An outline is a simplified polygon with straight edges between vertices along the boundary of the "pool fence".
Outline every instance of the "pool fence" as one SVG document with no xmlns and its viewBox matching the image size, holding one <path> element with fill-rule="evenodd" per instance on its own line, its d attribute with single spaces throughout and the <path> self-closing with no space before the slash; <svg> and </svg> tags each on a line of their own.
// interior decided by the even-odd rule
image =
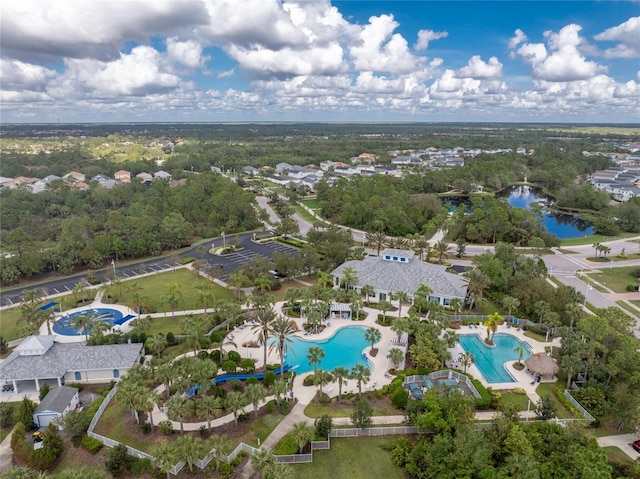
<svg viewBox="0 0 640 479">
<path fill-rule="evenodd" d="M 446 379 L 454 379 L 465 384 L 476 399 L 480 398 L 481 396 L 473 384 L 469 377 L 461 373 L 447 369 L 438 371 L 425 375 L 414 375 L 405 377 L 403 383 L 403 387 L 408 387 L 409 384 L 416 383 L 422 384 L 425 379 L 431 380 Z"/>
</svg>

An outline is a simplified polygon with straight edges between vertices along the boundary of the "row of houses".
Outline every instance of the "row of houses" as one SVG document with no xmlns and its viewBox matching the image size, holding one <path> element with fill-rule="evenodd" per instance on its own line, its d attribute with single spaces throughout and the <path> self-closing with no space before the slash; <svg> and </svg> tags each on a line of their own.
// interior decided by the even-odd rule
<svg viewBox="0 0 640 479">
<path fill-rule="evenodd" d="M 617 201 L 624 202 L 628 201 L 634 197 L 640 197 L 640 166 L 627 167 L 625 166 L 614 166 L 603 170 L 597 171 L 590 175 L 588 180 L 595 188 L 608 193 Z"/>
<path fill-rule="evenodd" d="M 161 170 L 154 173 L 153 175 L 145 172 L 140 173 L 132 177 L 131 172 L 124 170 L 115 171 L 113 178 L 103 174 L 99 174 L 89 178 L 83 173 L 73 171 L 68 173 L 61 177 L 56 175 L 49 175 L 44 178 L 36 178 L 21 176 L 14 178 L 8 178 L 0 177 L 0 188 L 9 189 L 21 188 L 37 193 L 47 190 L 53 182 L 61 181 L 67 184 L 74 189 L 89 190 L 89 182 L 93 181 L 97 182 L 102 186 L 108 189 L 113 188 L 116 184 L 129 183 L 134 179 L 146 184 L 150 184 L 155 179 L 160 179 L 168 181 L 172 181 L 172 175 L 165 171 Z"/>
</svg>

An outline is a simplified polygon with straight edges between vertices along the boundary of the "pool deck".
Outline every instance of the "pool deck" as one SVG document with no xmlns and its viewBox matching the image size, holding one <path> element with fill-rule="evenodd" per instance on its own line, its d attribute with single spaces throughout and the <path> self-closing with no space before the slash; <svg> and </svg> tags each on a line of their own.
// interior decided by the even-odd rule
<svg viewBox="0 0 640 479">
<path fill-rule="evenodd" d="M 531 384 L 534 379 L 532 375 L 527 372 L 526 368 L 520 371 L 516 370 L 512 366 L 517 360 L 507 362 L 505 367 L 516 382 L 498 383 L 490 383 L 486 381 L 484 377 L 475 364 L 467 368 L 467 372 L 471 374 L 485 386 L 497 391 L 512 390 L 516 388 L 521 388 L 525 390 L 530 400 L 531 398 L 533 408 L 540 398 L 536 391 L 537 383 Z M 517 338 L 524 343 L 527 343 L 532 353 L 545 352 L 545 347 L 561 348 L 561 344 L 560 339 L 556 338 L 548 342 L 540 342 L 534 339 L 525 336 L 524 332 L 515 327 L 509 327 L 505 324 L 499 326 L 496 333 L 507 334 Z M 467 334 L 477 334 L 483 341 L 486 336 L 486 328 L 482 326 L 475 328 L 470 328 L 467 326 L 463 326 L 459 329 L 452 330 L 458 335 Z M 464 351 L 458 343 L 454 348 L 450 348 L 453 358 L 456 358 L 460 353 Z M 556 382 L 556 378 L 548 379 L 543 378 L 540 382 Z"/>
</svg>

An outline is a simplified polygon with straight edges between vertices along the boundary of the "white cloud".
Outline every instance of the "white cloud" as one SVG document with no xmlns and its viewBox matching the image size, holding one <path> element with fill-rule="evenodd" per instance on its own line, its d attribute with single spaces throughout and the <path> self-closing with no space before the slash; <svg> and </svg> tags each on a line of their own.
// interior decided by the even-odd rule
<svg viewBox="0 0 640 479">
<path fill-rule="evenodd" d="M 495 79 L 502 76 L 502 68 L 503 66 L 496 57 L 491 57 L 487 63 L 483 61 L 479 55 L 474 55 L 469 61 L 467 65 L 456 72 L 456 76 L 463 78 L 486 79 Z"/>
<path fill-rule="evenodd" d="M 23 62 L 15 60 L 0 59 L 0 82 L 2 85 L 2 90 L 44 90 L 48 80 L 55 75 L 55 71 L 46 68 L 42 66 Z"/>
<path fill-rule="evenodd" d="M 419 51 L 425 50 L 428 46 L 430 41 L 439 39 L 444 38 L 448 36 L 448 32 L 444 31 L 438 32 L 431 30 L 418 30 L 418 39 L 414 46 L 414 50 Z"/>
<path fill-rule="evenodd" d="M 235 73 L 235 68 L 231 68 L 231 69 L 224 71 L 221 72 L 217 74 L 217 78 L 220 79 L 232 77 Z"/>
<path fill-rule="evenodd" d="M 208 57 L 203 57 L 202 54 L 203 47 L 199 42 L 194 40 L 180 41 L 177 38 L 173 37 L 166 40 L 167 53 L 170 60 L 180 63 L 192 69 L 195 69 L 203 66 Z"/>
<path fill-rule="evenodd" d="M 399 34 L 392 34 L 399 25 L 392 15 L 382 15 L 377 17 L 369 17 L 369 23 L 362 28 L 350 49 L 350 53 L 353 59 L 356 70 L 394 73 L 399 74 L 408 73 L 419 68 L 424 61 L 425 57 L 417 57 L 410 53 L 407 41 Z"/>
<path fill-rule="evenodd" d="M 574 23 L 564 27 L 557 33 L 549 31 L 544 33 L 549 47 L 549 52 L 543 44 L 524 44 L 518 51 L 524 61 L 532 65 L 531 73 L 536 78 L 541 80 L 562 82 L 588 79 L 608 69 L 607 68 L 585 58 L 578 48 L 583 42 L 579 34 L 582 28 Z"/>
<path fill-rule="evenodd" d="M 516 29 L 514 33 L 514 37 L 510 38 L 508 45 L 510 49 L 513 49 L 520 44 L 524 42 L 528 41 L 528 37 L 526 35 L 522 30 L 518 29 Z"/>
<path fill-rule="evenodd" d="M 632 17 L 625 22 L 617 26 L 608 29 L 594 36 L 595 40 L 606 41 L 616 41 L 620 43 L 614 47 L 604 50 L 603 55 L 607 58 L 633 58 L 640 57 L 640 17 Z"/>
</svg>

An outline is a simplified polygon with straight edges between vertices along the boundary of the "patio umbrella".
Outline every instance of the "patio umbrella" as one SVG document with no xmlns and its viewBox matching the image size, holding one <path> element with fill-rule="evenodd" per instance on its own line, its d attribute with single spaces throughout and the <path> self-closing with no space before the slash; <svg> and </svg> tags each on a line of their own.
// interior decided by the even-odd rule
<svg viewBox="0 0 640 479">
<path fill-rule="evenodd" d="M 542 375 L 555 375 L 559 371 L 559 367 L 556 361 L 545 353 L 535 353 L 523 362 L 527 368 L 535 373 Z"/>
</svg>

